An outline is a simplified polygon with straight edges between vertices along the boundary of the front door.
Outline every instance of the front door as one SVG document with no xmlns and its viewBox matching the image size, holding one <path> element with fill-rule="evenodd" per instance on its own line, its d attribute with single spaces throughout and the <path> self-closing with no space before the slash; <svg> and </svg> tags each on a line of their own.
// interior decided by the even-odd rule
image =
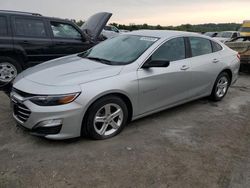
<svg viewBox="0 0 250 188">
<path fill-rule="evenodd" d="M 191 73 L 189 72 L 190 66 L 190 59 L 186 59 L 187 55 L 186 51 L 184 38 L 175 38 L 168 41 L 158 48 L 150 58 L 151 60 L 155 61 L 159 60 L 170 61 L 170 65 L 167 67 L 158 67 L 146 69 L 142 68 L 138 70 L 139 88 L 139 98 L 140 114 L 146 113 L 155 110 L 181 102 L 189 98 L 190 96 L 189 87 L 191 83 Z"/>
<path fill-rule="evenodd" d="M 52 34 L 52 40 L 53 44 L 52 48 L 52 52 L 55 58 L 72 54 L 79 53 L 85 51 L 93 46 L 93 44 L 88 41 L 85 41 L 80 31 L 73 24 L 54 21 L 49 22 Z"/>
</svg>

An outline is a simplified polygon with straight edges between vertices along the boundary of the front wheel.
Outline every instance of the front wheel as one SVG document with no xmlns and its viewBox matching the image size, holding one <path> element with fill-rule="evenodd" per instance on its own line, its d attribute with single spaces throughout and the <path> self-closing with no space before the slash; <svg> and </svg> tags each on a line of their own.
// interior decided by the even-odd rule
<svg viewBox="0 0 250 188">
<path fill-rule="evenodd" d="M 230 85 L 230 78 L 228 74 L 229 73 L 223 72 L 217 77 L 217 78 L 212 91 L 210 98 L 215 101 L 219 101 L 223 99 L 227 93 L 228 89 Z"/>
<path fill-rule="evenodd" d="M 128 119 L 128 109 L 125 103 L 121 98 L 114 96 L 107 96 L 96 101 L 90 108 L 87 113 L 87 115 L 86 119 L 83 123 L 83 134 L 91 138 L 99 140 L 110 138 L 120 133 L 126 124 Z"/>
<path fill-rule="evenodd" d="M 12 81 L 17 75 L 19 73 L 20 73 L 22 69 L 20 65 L 15 59 L 8 57 L 0 57 L 0 85 L 5 85 Z"/>
</svg>

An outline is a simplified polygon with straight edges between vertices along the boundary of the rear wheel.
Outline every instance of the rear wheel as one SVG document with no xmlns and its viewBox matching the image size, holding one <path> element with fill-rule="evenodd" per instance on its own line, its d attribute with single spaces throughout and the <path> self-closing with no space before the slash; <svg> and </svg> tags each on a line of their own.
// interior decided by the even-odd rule
<svg viewBox="0 0 250 188">
<path fill-rule="evenodd" d="M 82 127 L 83 134 L 91 138 L 100 140 L 110 138 L 120 133 L 126 124 L 128 119 L 128 110 L 126 105 L 124 101 L 118 97 L 114 96 L 108 96 L 98 100 L 92 105 L 88 111 L 86 119 L 83 123 L 83 129 Z"/>
<path fill-rule="evenodd" d="M 223 99 L 227 93 L 228 89 L 230 85 L 230 78 L 228 74 L 229 73 L 223 72 L 217 77 L 217 78 L 213 88 L 213 90 L 211 94 L 210 98 L 215 101 L 219 101 Z"/>
<path fill-rule="evenodd" d="M 20 65 L 15 59 L 8 57 L 0 57 L 0 86 L 3 85 L 5 85 L 12 81 L 17 75 L 19 73 L 23 70 L 22 69 Z"/>
</svg>

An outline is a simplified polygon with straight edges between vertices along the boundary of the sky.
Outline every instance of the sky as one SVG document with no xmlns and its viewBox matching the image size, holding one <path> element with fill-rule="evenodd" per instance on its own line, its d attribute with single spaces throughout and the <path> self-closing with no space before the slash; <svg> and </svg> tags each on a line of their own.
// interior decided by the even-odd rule
<svg viewBox="0 0 250 188">
<path fill-rule="evenodd" d="M 162 25 L 167 26 L 171 25 L 192 24 L 215 23 L 233 23 L 231 22 L 241 23 L 245 20 L 250 20 L 250 0 L 0 0 L 0 9 L 5 10 L 13 10 L 33 12 L 39 13 L 43 15 L 64 18 L 80 20 L 85 20 L 94 13 L 106 11 L 114 14 L 110 20 L 111 23 L 115 22 L 121 24 L 143 24 L 145 23 L 153 25 Z"/>
</svg>

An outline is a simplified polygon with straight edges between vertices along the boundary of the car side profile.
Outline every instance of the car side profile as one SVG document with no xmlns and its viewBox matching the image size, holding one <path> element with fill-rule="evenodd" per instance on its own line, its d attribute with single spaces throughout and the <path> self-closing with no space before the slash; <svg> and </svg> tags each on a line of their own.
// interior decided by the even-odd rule
<svg viewBox="0 0 250 188">
<path fill-rule="evenodd" d="M 93 139 L 106 139 L 114 136 L 121 132 L 128 122 L 196 99 L 209 96 L 216 101 L 222 100 L 227 93 L 228 89 L 237 79 L 240 64 L 238 54 L 223 44 L 209 37 L 193 33 L 173 31 L 142 30 L 124 34 L 103 42 L 82 53 L 56 59 L 29 69 L 18 75 L 14 82 L 11 97 L 14 118 L 19 125 L 36 135 L 55 140 L 72 138 L 84 135 Z"/>
<path fill-rule="evenodd" d="M 21 72 L 27 68 L 49 60 L 64 56 L 81 52 L 91 48 L 104 39 L 99 37 L 102 30 L 110 18 L 112 14 L 104 12 L 98 13 L 90 17 L 80 29 L 76 24 L 69 20 L 50 17 L 46 17 L 36 13 L 19 12 L 15 11 L 0 10 L 0 86 L 11 81 Z"/>
</svg>

